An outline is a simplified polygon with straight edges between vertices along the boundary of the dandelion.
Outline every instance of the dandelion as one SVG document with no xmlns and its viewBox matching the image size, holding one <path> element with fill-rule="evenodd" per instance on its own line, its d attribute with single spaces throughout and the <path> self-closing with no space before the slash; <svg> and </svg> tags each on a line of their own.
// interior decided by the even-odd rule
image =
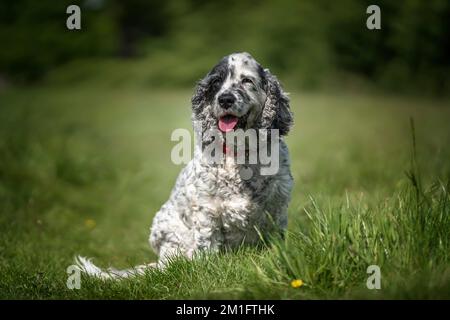
<svg viewBox="0 0 450 320">
<path fill-rule="evenodd" d="M 92 229 L 95 228 L 96 224 L 95 220 L 91 219 L 86 219 L 85 221 L 85 225 L 88 229 Z"/>
<path fill-rule="evenodd" d="M 303 282 L 301 279 L 296 279 L 291 281 L 291 286 L 294 288 L 298 288 L 302 286 L 303 286 L 304 283 Z"/>
</svg>

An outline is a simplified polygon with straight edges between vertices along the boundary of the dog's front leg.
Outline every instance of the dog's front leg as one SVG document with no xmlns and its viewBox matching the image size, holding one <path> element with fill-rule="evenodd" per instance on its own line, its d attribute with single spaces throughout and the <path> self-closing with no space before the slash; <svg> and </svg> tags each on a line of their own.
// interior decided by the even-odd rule
<svg viewBox="0 0 450 320">
<path fill-rule="evenodd" d="M 219 220 L 211 218 L 208 214 L 203 214 L 201 218 L 196 221 L 194 229 L 194 235 L 195 251 L 201 250 L 205 250 L 218 251 L 221 247 L 223 243 L 224 238 L 220 227 Z"/>
</svg>

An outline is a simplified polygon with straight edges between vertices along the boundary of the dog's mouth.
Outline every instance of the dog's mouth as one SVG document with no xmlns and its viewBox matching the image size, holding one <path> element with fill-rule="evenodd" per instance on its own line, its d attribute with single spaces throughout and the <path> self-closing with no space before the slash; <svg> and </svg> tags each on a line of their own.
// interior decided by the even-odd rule
<svg viewBox="0 0 450 320">
<path fill-rule="evenodd" d="M 235 128 L 239 121 L 239 118 L 236 116 L 232 115 L 228 114 L 230 115 L 225 115 L 220 117 L 218 121 L 218 126 L 221 131 L 226 133 L 231 131 Z"/>
<path fill-rule="evenodd" d="M 246 129 L 248 124 L 247 123 L 249 115 L 249 112 L 241 116 L 237 116 L 232 114 L 226 114 L 219 117 L 218 122 L 218 126 L 220 131 L 224 133 L 226 133 L 234 130 L 238 128 L 245 129 Z"/>
</svg>

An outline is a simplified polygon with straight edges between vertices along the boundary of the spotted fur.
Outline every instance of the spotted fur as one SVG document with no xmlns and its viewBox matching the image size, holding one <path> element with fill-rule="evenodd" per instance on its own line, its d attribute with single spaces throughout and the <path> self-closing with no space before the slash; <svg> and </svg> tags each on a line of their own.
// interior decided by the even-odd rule
<svg viewBox="0 0 450 320">
<path fill-rule="evenodd" d="M 272 176 L 264 176 L 259 173 L 260 164 L 245 166 L 252 169 L 253 175 L 251 179 L 242 179 L 243 165 L 237 164 L 231 159 L 222 164 L 210 164 L 204 159 L 202 144 L 211 143 L 211 136 L 207 133 L 217 128 L 218 118 L 225 113 L 232 113 L 240 118 L 238 126 L 243 129 L 278 129 L 283 137 L 288 133 L 293 121 L 288 98 L 277 79 L 269 71 L 262 68 L 249 53 L 236 53 L 223 58 L 198 84 L 192 100 L 193 120 L 202 123 L 198 128 L 194 126 L 199 143 L 195 147 L 194 158 L 181 172 L 169 199 L 155 216 L 150 236 L 150 244 L 163 261 L 177 252 L 190 257 L 198 250 L 218 250 L 222 248 L 234 248 L 242 244 L 256 244 L 260 239 L 260 234 L 266 235 L 274 231 L 284 231 L 287 225 L 287 209 L 293 182 L 290 169 L 288 149 L 281 136 L 280 141 L 280 167 L 278 173 Z M 233 94 L 237 99 L 231 108 L 225 111 L 218 103 L 218 97 L 225 92 Z"/>
<path fill-rule="evenodd" d="M 149 240 L 151 246 L 159 256 L 159 266 L 163 266 L 173 254 L 181 254 L 190 258 L 199 250 L 218 250 L 226 248 L 235 248 L 243 244 L 254 245 L 263 237 L 273 233 L 283 233 L 287 226 L 287 212 L 293 181 L 290 171 L 289 151 L 282 137 L 288 133 L 293 121 L 289 106 L 289 100 L 275 76 L 265 69 L 248 53 L 236 53 L 225 57 L 199 82 L 192 98 L 192 121 L 201 125 L 193 125 L 197 140 L 193 158 L 180 173 L 168 200 L 156 214 L 151 228 Z M 227 157 L 223 163 L 209 163 L 204 155 L 204 145 L 210 143 L 215 139 L 211 133 L 218 125 L 218 119 L 226 112 L 239 117 L 238 127 L 242 129 L 278 129 L 280 133 L 279 140 L 279 171 L 273 175 L 261 175 L 259 163 L 248 165 L 237 164 L 232 157 Z M 82 270 L 94 276 L 105 278 L 118 278 L 142 272 L 142 265 L 134 272 L 129 270 L 110 272 L 103 272 L 85 259 L 79 263 Z M 232 94 L 236 100 L 228 110 L 224 110 L 218 102 L 218 97 L 225 93 Z M 249 168 L 253 171 L 251 178 L 245 177 Z"/>
</svg>

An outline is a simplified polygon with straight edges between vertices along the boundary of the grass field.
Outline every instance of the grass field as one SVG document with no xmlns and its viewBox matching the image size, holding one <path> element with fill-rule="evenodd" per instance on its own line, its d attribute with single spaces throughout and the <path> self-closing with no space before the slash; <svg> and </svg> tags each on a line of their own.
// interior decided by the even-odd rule
<svg viewBox="0 0 450 320">
<path fill-rule="evenodd" d="M 154 91 L 149 88 L 108 88 L 81 86 L 47 86 L 24 89 L 10 89 L 0 94 L 0 298 L 63 299 L 108 298 L 143 299 L 210 298 L 272 298 L 276 299 L 335 298 L 450 298 L 450 184 L 450 101 L 360 94 L 295 93 L 291 95 L 296 124 L 287 140 L 290 148 L 295 186 L 289 212 L 289 233 L 286 242 L 277 242 L 265 249 L 243 248 L 239 251 L 200 256 L 192 262 L 176 258 L 165 271 L 152 271 L 143 277 L 117 282 L 104 282 L 83 277 L 80 291 L 66 288 L 67 269 L 76 254 L 92 257 L 99 266 L 128 267 L 157 259 L 148 244 L 149 229 L 154 214 L 168 197 L 180 168 L 170 161 L 171 142 L 170 135 L 175 128 L 190 128 L 190 91 Z M 369 265 L 381 266 L 381 290 L 366 289 L 367 269 Z M 410 118 L 414 119 L 417 149 L 414 157 Z M 292 279 L 301 279 L 305 284 L 299 288 L 290 286 Z"/>
</svg>

